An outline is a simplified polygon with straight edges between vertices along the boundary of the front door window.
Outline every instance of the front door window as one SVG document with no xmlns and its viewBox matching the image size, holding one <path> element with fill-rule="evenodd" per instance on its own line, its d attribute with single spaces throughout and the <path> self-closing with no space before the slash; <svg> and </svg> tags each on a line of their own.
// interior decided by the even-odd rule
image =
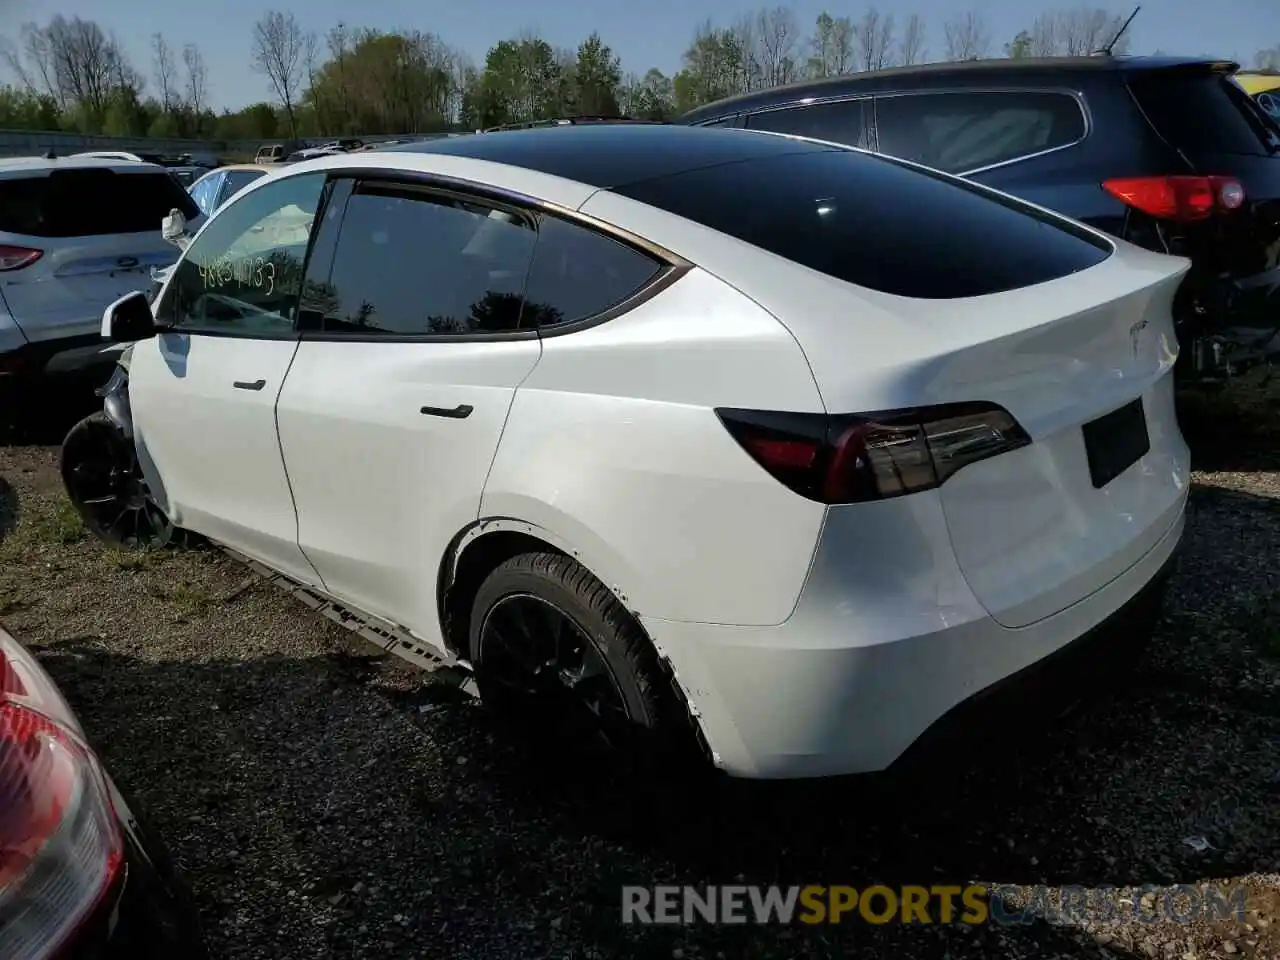
<svg viewBox="0 0 1280 960">
<path fill-rule="evenodd" d="M 311 231 L 325 185 L 325 173 L 313 173 L 286 178 L 234 199 L 189 245 L 157 307 L 157 319 L 178 332 L 267 337 L 291 335 Z"/>
</svg>

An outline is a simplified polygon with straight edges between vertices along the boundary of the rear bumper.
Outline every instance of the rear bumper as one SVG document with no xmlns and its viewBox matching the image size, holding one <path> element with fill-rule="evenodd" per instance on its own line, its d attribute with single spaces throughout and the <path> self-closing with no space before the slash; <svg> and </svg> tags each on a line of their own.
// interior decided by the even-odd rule
<svg viewBox="0 0 1280 960">
<path fill-rule="evenodd" d="M 115 364 L 124 345 L 106 341 L 97 333 L 14 344 L 9 350 L 0 350 L 0 382 L 7 377 L 38 377 L 49 374 L 82 372 Z"/>
<path fill-rule="evenodd" d="M 886 571 L 880 588 L 868 591 L 849 566 L 825 568 L 821 552 L 795 613 L 785 624 L 772 627 L 740 627 L 641 619 L 661 652 L 670 659 L 719 768 L 732 776 L 755 778 L 803 778 L 874 772 L 889 769 L 929 732 L 964 723 L 970 712 L 960 705 L 1086 637 L 1113 644 L 1167 573 L 1181 541 L 1185 520 L 1182 509 L 1151 550 L 1105 586 L 1059 613 L 1022 628 L 1007 629 L 994 622 L 969 591 L 947 550 L 939 548 L 930 582 L 898 583 L 892 594 L 885 592 L 896 577 L 895 552 L 931 548 L 919 542 L 879 551 L 862 575 L 874 578 L 876 566 Z"/>
</svg>

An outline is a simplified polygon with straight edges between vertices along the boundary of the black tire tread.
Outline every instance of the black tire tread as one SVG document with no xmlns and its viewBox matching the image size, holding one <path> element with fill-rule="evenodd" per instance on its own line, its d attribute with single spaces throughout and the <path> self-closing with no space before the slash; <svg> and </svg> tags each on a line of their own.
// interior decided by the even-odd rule
<svg viewBox="0 0 1280 960">
<path fill-rule="evenodd" d="M 684 772 L 704 765 L 708 755 L 684 697 L 669 666 L 662 659 L 642 627 L 608 587 L 572 557 L 552 551 L 520 553 L 498 564 L 485 580 L 476 596 L 476 609 L 472 614 L 471 653 L 474 663 L 478 652 L 480 609 L 490 584 L 515 576 L 530 576 L 559 585 L 600 621 L 605 633 L 613 639 L 611 652 L 623 663 L 639 693 L 646 716 L 632 718 L 648 729 L 650 743 L 642 756 L 628 758 L 633 767 Z"/>
<path fill-rule="evenodd" d="M 59 452 L 59 470 L 64 482 L 64 489 L 68 488 L 67 479 L 70 465 L 66 462 L 67 439 L 79 431 L 103 430 L 118 434 L 118 428 L 103 411 L 99 410 L 84 417 L 69 429 Z M 158 548 L 180 550 L 192 548 L 198 545 L 199 539 L 197 535 L 180 527 L 174 526 L 168 540 Z M 97 528 L 97 524 L 91 514 L 79 503 L 73 499 L 69 498 L 73 506 L 84 522 L 86 528 L 96 538 L 118 549 L 131 549 L 125 545 L 101 536 Z M 136 546 L 132 549 L 143 549 Z"/>
</svg>

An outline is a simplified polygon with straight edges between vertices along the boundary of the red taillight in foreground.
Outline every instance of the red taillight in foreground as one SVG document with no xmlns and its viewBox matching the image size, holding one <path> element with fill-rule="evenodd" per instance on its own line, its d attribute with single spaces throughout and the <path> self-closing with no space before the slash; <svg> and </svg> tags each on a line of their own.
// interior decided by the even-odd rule
<svg viewBox="0 0 1280 960">
<path fill-rule="evenodd" d="M 1217 214 L 1231 212 L 1241 207 L 1245 199 L 1244 188 L 1236 178 L 1221 176 L 1171 176 L 1165 177 L 1118 178 L 1104 181 L 1103 188 L 1128 205 L 1157 218 L 1181 221 L 1204 220 Z"/>
<path fill-rule="evenodd" d="M 40 249 L 9 245 L 0 245 L 0 272 L 20 269 L 38 261 L 44 252 Z"/>
<path fill-rule="evenodd" d="M 122 869 L 124 846 L 98 761 L 81 740 L 64 702 L 31 658 L 0 629 L 0 956 L 7 960 L 43 960 L 55 956 L 94 911 Z"/>
<path fill-rule="evenodd" d="M 992 403 L 972 403 L 936 406 L 864 415 L 837 416 L 728 409 L 717 409 L 717 415 L 737 441 L 768 472 L 798 494 L 828 504 L 854 503 L 888 498 L 935 488 L 964 466 L 1030 444 L 1030 437 L 1006 410 Z"/>
</svg>

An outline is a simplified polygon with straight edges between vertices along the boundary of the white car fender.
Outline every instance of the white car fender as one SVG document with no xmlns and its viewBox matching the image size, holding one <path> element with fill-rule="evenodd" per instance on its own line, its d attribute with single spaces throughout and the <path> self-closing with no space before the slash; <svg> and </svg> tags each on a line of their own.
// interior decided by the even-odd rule
<svg viewBox="0 0 1280 960">
<path fill-rule="evenodd" d="M 621 556 L 585 526 L 552 506 L 530 498 L 515 496 L 494 497 L 487 494 L 482 502 L 482 517 L 459 535 L 445 564 L 448 580 L 445 585 L 452 581 L 459 561 L 471 544 L 485 535 L 500 532 L 521 533 L 543 541 L 576 560 L 612 591 L 627 609 L 638 615 L 636 599 L 629 591 L 629 586 L 636 584 L 638 577 Z"/>
</svg>

